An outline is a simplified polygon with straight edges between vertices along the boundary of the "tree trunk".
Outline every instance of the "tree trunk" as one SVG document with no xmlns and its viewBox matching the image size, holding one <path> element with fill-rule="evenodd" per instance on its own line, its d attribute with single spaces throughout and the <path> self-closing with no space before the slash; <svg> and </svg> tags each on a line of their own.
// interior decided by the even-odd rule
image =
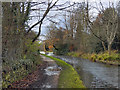
<svg viewBox="0 0 120 90">
<path fill-rule="evenodd" d="M 108 44 L 108 52 L 110 56 L 111 54 L 111 44 Z"/>
<path fill-rule="evenodd" d="M 102 41 L 102 45 L 104 49 L 105 52 L 106 50 L 105 43 Z"/>
</svg>

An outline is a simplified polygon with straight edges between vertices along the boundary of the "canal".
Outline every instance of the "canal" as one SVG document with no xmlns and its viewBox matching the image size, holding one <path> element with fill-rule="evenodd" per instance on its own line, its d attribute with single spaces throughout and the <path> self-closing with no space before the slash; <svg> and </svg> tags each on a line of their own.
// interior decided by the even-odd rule
<svg viewBox="0 0 120 90">
<path fill-rule="evenodd" d="M 119 67 L 117 66 L 103 64 L 101 63 L 93 62 L 89 60 L 78 58 L 67 56 L 53 56 L 63 60 L 64 61 L 72 65 L 73 65 L 73 66 L 79 74 L 81 78 L 81 79 L 86 87 L 91 88 L 117 88 L 119 87 L 118 83 L 119 85 L 118 81 L 119 83 Z"/>
<path fill-rule="evenodd" d="M 96 62 L 93 62 L 89 60 L 85 59 L 78 58 L 74 57 L 66 56 L 57 56 L 52 53 L 48 53 L 48 55 L 53 56 L 62 60 L 66 62 L 67 63 L 71 64 L 76 70 L 80 76 L 82 81 L 83 81 L 83 84 L 88 88 L 120 88 L 119 85 L 118 81 L 119 82 L 120 82 L 119 75 L 119 71 L 120 67 L 119 66 L 109 65 L 104 64 Z"/>
</svg>

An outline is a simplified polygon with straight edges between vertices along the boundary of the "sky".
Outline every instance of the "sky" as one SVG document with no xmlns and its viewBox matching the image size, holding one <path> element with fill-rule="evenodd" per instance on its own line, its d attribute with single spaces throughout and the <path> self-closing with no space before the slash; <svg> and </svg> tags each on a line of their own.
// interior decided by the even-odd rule
<svg viewBox="0 0 120 90">
<path fill-rule="evenodd" d="M 95 2 L 97 2 L 98 5 L 100 4 L 98 2 L 100 2 L 101 1 L 104 6 L 108 6 L 109 5 L 109 1 L 111 2 L 114 2 L 115 3 L 115 6 L 118 3 L 119 0 L 88 0 L 90 2 L 91 5 L 94 5 Z M 41 35 L 45 35 L 47 32 L 49 30 L 46 27 L 51 23 L 47 19 L 45 19 L 42 25 Z M 87 1 L 87 0 L 59 0 L 59 2 L 57 3 L 58 5 L 61 4 L 67 1 L 70 1 L 70 2 L 83 2 L 83 1 Z M 63 12 L 58 12 L 58 11 L 55 11 L 55 12 L 52 11 L 49 13 L 49 15 L 52 15 L 57 13 L 62 14 Z M 38 20 L 34 18 L 34 19 L 33 18 L 30 24 L 32 25 L 33 24 Z M 58 16 L 58 17 L 54 17 L 53 20 L 57 21 L 57 19 L 59 18 L 59 19 L 62 19 L 63 17 Z M 46 0 L 33 0 L 34 2 L 41 2 L 41 1 L 46 1 Z M 37 26 L 34 29 L 35 32 L 38 32 L 39 29 L 38 29 L 38 26 Z M 94 12 L 95 15 L 97 15 L 97 13 L 96 13 L 97 11 L 93 10 L 93 12 L 91 12 L 93 14 L 93 12 Z M 35 15 L 36 13 L 32 13 L 32 15 Z M 41 39 L 44 39 L 44 37 L 40 37 Z M 56 0 L 53 0 L 55 2 Z M 37 6 L 36 8 L 38 8 Z M 95 5 L 96 5 L 96 4 Z M 61 24 L 62 25 L 62 24 Z"/>
<path fill-rule="evenodd" d="M 101 1 L 105 7 L 106 6 L 110 3 L 107 2 L 111 1 L 109 2 L 114 2 L 116 6 L 118 2 L 119 1 L 120 1 L 120 0 L 88 0 L 92 5 L 94 2 L 100 2 Z M 51 23 L 49 21 L 45 19 L 42 25 L 42 28 L 41 35 L 45 35 L 47 33 L 47 29 L 46 26 L 47 26 Z M 74 2 L 81 2 L 88 1 L 86 0 L 58 0 L 60 1 L 56 4 L 61 4 L 67 1 Z M 11 2 L 12 1 L 16 2 L 27 1 L 25 0 L 0 0 L 0 1 L 5 2 Z M 29 24 L 31 26 L 39 20 L 37 19 L 35 19 L 35 18 L 31 20 Z M 34 2 L 41 2 L 46 1 L 48 0 L 31 0 Z M 39 30 L 37 25 L 33 30 L 36 32 L 40 31 Z M 61 19 L 64 17 L 54 17 L 54 19 L 56 22 L 58 18 Z M 58 11 L 54 12 L 50 12 L 49 15 L 54 15 L 52 14 L 58 13 L 58 12 Z M 32 15 L 35 15 L 37 13 L 32 13 Z M 44 37 L 39 37 L 42 39 L 44 39 Z M 93 11 L 96 13 L 96 11 L 94 9 Z M 59 12 L 60 15 L 61 13 L 62 15 L 62 12 Z M 57 0 L 53 0 L 54 2 Z M 26 0 L 28 1 L 30 0 Z M 99 4 L 98 3 L 98 5 L 99 5 Z M 96 14 L 96 15 L 97 15 L 98 14 Z M 62 24 L 61 23 L 61 25 L 62 25 Z"/>
</svg>

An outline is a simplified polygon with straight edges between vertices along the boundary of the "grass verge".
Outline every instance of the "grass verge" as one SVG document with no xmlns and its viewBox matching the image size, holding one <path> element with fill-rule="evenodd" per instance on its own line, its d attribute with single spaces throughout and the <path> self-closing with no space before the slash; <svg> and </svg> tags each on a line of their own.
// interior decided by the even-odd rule
<svg viewBox="0 0 120 90">
<path fill-rule="evenodd" d="M 44 54 L 41 54 L 47 57 L 53 59 L 51 60 L 55 60 L 55 62 L 56 62 L 58 66 L 62 67 L 62 71 L 61 71 L 59 79 L 58 88 L 85 88 L 85 87 L 80 79 L 79 75 L 78 74 L 73 67 L 69 64 L 68 64 L 65 62 L 57 58 L 50 56 L 48 56 Z"/>
</svg>

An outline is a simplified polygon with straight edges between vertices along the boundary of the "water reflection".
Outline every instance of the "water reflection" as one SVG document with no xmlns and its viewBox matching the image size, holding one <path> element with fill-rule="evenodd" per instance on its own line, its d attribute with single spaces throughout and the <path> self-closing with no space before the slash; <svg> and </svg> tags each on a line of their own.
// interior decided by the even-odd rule
<svg viewBox="0 0 120 90">
<path fill-rule="evenodd" d="M 108 88 L 112 87 L 114 88 L 118 87 L 118 66 L 107 65 L 105 64 L 95 62 L 91 62 L 91 61 L 79 58 L 75 58 L 66 56 L 56 56 L 56 57 L 61 59 L 68 63 L 72 64 L 80 75 L 82 80 L 84 81 L 82 82 L 86 85 L 84 86 L 91 88 L 89 87 L 102 88 L 106 88 L 104 87 Z"/>
</svg>

